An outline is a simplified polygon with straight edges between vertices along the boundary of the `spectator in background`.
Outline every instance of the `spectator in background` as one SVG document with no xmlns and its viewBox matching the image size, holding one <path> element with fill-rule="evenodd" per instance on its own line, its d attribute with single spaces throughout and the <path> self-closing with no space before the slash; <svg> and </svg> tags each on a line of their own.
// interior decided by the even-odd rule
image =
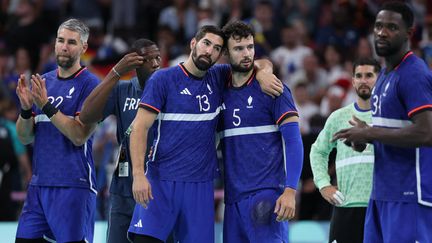
<svg viewBox="0 0 432 243">
<path fill-rule="evenodd" d="M 9 95 L 15 103 L 16 106 L 19 106 L 19 99 L 16 93 L 17 81 L 18 80 L 20 75 L 22 74 L 26 77 L 27 81 L 29 79 L 32 72 L 31 69 L 31 61 L 29 53 L 26 48 L 21 48 L 21 47 L 16 50 L 14 60 L 14 68 L 9 74 L 4 77 L 4 82 L 7 87 L 9 91 Z"/>
<path fill-rule="evenodd" d="M 0 157 L 0 221 L 16 221 L 18 218 L 19 211 L 23 203 L 21 203 L 12 197 L 12 192 L 25 190 L 31 178 L 31 169 L 30 160 L 25 147 L 19 142 L 15 126 L 15 122 L 17 117 L 17 109 L 13 101 L 4 97 L 2 97 L 0 101 L 0 146 L 1 150 Z"/>
<path fill-rule="evenodd" d="M 344 61 L 342 50 L 338 47 L 334 45 L 327 45 L 324 50 L 324 62 L 327 70 L 328 76 L 328 84 L 332 84 L 334 83 L 339 79 L 343 77 L 350 77 L 349 73 L 346 73 L 343 65 Z"/>
<path fill-rule="evenodd" d="M 342 106 L 346 93 L 344 88 L 337 84 L 332 84 L 328 89 L 320 104 L 320 114 L 325 117 L 327 117 L 334 111 L 338 109 Z"/>
<path fill-rule="evenodd" d="M 48 44 L 49 37 L 55 33 L 48 33 L 42 22 L 40 21 L 36 7 L 36 2 L 29 0 L 20 0 L 15 13 L 17 19 L 9 24 L 6 30 L 5 36 L 7 48 L 11 53 L 15 53 L 19 48 L 23 48 L 28 51 L 30 56 L 31 70 L 35 70 L 38 65 L 39 59 L 39 51 L 42 46 Z"/>
<path fill-rule="evenodd" d="M 272 2 L 268 0 L 259 0 L 256 4 L 254 9 L 252 18 L 245 21 L 252 26 L 255 32 L 255 45 L 256 57 L 259 58 L 265 56 L 269 56 L 272 49 L 280 45 L 280 29 L 278 21 L 275 21 Z"/>
<path fill-rule="evenodd" d="M 320 104 L 322 98 L 325 94 L 328 86 L 329 85 L 327 72 L 322 68 L 320 67 L 317 56 L 313 53 L 304 57 L 303 62 L 303 68 L 296 71 L 293 75 L 291 81 L 293 82 L 288 84 L 290 88 L 294 87 L 300 82 L 305 82 L 307 85 L 308 95 L 310 100 L 317 104 Z"/>
<path fill-rule="evenodd" d="M 332 5 L 331 10 L 332 11 L 330 16 L 331 20 L 331 24 L 320 27 L 317 31 L 316 39 L 317 49 L 322 51 L 327 45 L 331 44 L 343 48 L 347 50 L 353 47 L 357 44 L 358 38 L 358 34 L 357 30 L 353 27 L 352 23 L 353 17 L 351 14 L 353 10 L 351 4 L 347 1 L 340 1 L 342 2 Z"/>
<path fill-rule="evenodd" d="M 294 99 L 299 114 L 300 128 L 302 135 L 311 133 L 310 132 L 310 118 L 314 115 L 319 113 L 319 107 L 309 99 L 307 88 L 307 84 L 303 82 L 300 82 L 294 87 L 293 92 Z"/>
<path fill-rule="evenodd" d="M 359 58 L 364 58 L 376 56 L 372 48 L 372 44 L 367 37 L 361 37 L 358 42 L 356 50 L 355 56 Z"/>
<path fill-rule="evenodd" d="M 297 28 L 291 25 L 286 25 L 281 29 L 280 36 L 282 41 L 282 45 L 273 50 L 270 54 L 271 59 L 278 69 L 278 72 L 281 78 L 284 83 L 290 83 L 290 79 L 293 73 L 302 68 L 303 68 L 303 60 L 305 56 L 312 54 L 312 49 L 304 45 L 300 36 Z"/>
<path fill-rule="evenodd" d="M 179 56 L 184 54 L 184 50 L 185 48 L 178 42 L 175 34 L 172 29 L 168 26 L 164 25 L 159 27 L 157 31 L 157 38 L 156 42 L 159 47 L 160 47 L 161 57 L 161 62 L 160 64 L 161 68 L 168 67 L 170 66 L 170 61 L 178 57 Z"/>
<path fill-rule="evenodd" d="M 190 1 L 184 0 L 173 0 L 173 5 L 167 7 L 162 10 L 159 17 L 158 24 L 161 25 L 168 25 L 175 34 L 176 38 L 180 43 L 185 44 L 189 42 L 194 36 L 197 29 L 197 14 Z"/>
</svg>

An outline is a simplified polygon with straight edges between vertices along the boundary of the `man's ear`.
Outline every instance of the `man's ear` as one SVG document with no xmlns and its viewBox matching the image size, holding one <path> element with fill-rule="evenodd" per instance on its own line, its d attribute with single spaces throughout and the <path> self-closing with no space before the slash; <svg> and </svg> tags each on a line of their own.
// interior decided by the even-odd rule
<svg viewBox="0 0 432 243">
<path fill-rule="evenodd" d="M 83 49 L 82 53 L 85 53 L 88 48 L 88 43 L 86 42 L 84 43 L 83 44 Z"/>
<path fill-rule="evenodd" d="M 193 50 L 197 42 L 195 38 L 193 38 L 190 42 L 190 50 Z"/>
<path fill-rule="evenodd" d="M 415 32 L 415 28 L 413 27 L 411 27 L 407 29 L 408 39 L 407 41 L 411 40 Z"/>
</svg>

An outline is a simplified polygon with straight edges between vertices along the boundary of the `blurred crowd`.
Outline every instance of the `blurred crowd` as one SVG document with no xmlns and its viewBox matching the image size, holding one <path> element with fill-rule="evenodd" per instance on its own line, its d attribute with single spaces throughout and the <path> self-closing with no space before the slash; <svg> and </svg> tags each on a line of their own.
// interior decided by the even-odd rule
<svg viewBox="0 0 432 243">
<path fill-rule="evenodd" d="M 273 62 L 275 74 L 292 90 L 300 116 L 300 122 L 305 150 L 305 159 L 298 195 L 297 220 L 329 220 L 332 207 L 322 199 L 313 182 L 309 161 L 310 148 L 331 112 L 355 100 L 355 94 L 351 86 L 352 62 L 355 58 L 375 56 L 371 34 L 375 15 L 379 6 L 386 0 L 156 0 L 0 0 L 0 7 L 0 220 L 16 220 L 25 195 L 24 190 L 31 177 L 31 146 L 24 147 L 17 140 L 14 125 L 19 113 L 19 102 L 15 92 L 19 74 L 30 75 L 36 73 L 44 73 L 56 68 L 53 48 L 58 25 L 67 18 L 74 17 L 85 21 L 90 27 L 89 49 L 82 59 L 85 65 L 102 79 L 111 68 L 128 50 L 131 43 L 138 38 L 152 39 L 160 47 L 162 68 L 175 65 L 186 59 L 189 52 L 189 42 L 200 26 L 210 24 L 222 26 L 232 19 L 242 20 L 252 25 L 256 33 L 256 58 L 268 58 Z M 97 171 L 98 189 L 98 219 L 103 220 L 107 218 L 107 207 L 108 189 L 116 155 L 115 118 L 103 121 L 96 130 L 93 150 Z M 407 0 L 414 11 L 416 31 L 410 47 L 432 67 L 432 3 L 428 0 Z M 216 195 L 219 203 L 223 194 L 217 191 Z M 219 181 L 215 186 L 220 190 L 223 185 Z M 227 62 L 223 56 L 219 62 Z"/>
</svg>

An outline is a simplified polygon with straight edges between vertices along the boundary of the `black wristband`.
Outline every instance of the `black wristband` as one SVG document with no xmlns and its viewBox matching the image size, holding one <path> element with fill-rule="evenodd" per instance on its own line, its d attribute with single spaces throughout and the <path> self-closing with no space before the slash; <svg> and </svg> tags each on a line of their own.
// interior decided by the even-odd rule
<svg viewBox="0 0 432 243">
<path fill-rule="evenodd" d="M 42 110 L 45 114 L 46 115 L 51 119 L 51 117 L 55 115 L 58 111 L 58 109 L 52 104 L 48 101 L 43 107 Z"/>
<path fill-rule="evenodd" d="M 31 118 L 32 116 L 32 109 L 28 109 L 28 110 L 21 109 L 21 110 L 20 114 L 21 118 L 26 119 L 26 120 Z"/>
</svg>

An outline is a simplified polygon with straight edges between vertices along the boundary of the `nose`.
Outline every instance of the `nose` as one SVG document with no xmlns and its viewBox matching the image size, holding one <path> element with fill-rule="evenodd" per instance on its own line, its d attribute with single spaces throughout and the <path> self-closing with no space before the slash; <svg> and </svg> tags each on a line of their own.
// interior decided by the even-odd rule
<svg viewBox="0 0 432 243">
<path fill-rule="evenodd" d="M 376 31 L 377 35 L 377 36 L 382 37 L 386 36 L 387 34 L 386 29 L 387 28 L 383 27 L 381 28 Z"/>
<path fill-rule="evenodd" d="M 154 58 L 153 60 L 152 58 L 152 67 L 155 69 L 159 68 L 160 64 L 160 61 L 158 59 Z"/>
</svg>

